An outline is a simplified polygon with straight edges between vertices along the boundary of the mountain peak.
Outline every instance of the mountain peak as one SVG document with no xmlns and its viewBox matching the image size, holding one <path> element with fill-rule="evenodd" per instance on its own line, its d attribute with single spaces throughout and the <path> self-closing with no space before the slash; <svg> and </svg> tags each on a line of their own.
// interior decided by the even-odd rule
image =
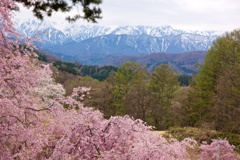
<svg viewBox="0 0 240 160">
<path fill-rule="evenodd" d="M 26 33 L 26 31 L 22 31 L 27 29 L 31 31 L 38 30 L 42 30 L 43 28 L 47 28 L 51 27 L 56 29 L 62 31 L 65 35 L 70 36 L 77 41 L 81 41 L 85 39 L 110 34 L 114 34 L 119 35 L 123 34 L 132 35 L 139 35 L 144 34 L 156 37 L 160 37 L 172 35 L 176 35 L 181 33 L 196 34 L 206 36 L 218 36 L 224 33 L 223 32 L 207 31 L 199 31 L 183 30 L 175 29 L 168 25 L 164 25 L 156 27 L 150 26 L 141 26 L 143 25 L 137 26 L 110 26 L 88 25 L 82 25 L 78 22 L 74 23 L 69 23 L 65 21 L 64 22 L 48 21 L 42 21 L 30 19 L 23 20 L 17 19 L 15 19 L 14 22 L 16 29 L 21 33 Z M 79 37 L 80 34 L 84 34 L 86 36 Z"/>
<path fill-rule="evenodd" d="M 107 56 L 115 55 L 141 55 L 159 52 L 178 53 L 192 51 L 207 51 L 215 39 L 224 32 L 206 31 L 192 31 L 175 29 L 168 25 L 158 26 L 160 27 L 152 26 L 110 26 L 88 25 L 82 25 L 78 23 L 62 23 L 41 21 L 29 20 L 22 21 L 18 20 L 15 20 L 15 27 L 18 32 L 28 37 L 38 36 L 42 39 L 41 43 L 37 43 L 38 47 L 56 54 L 62 57 L 64 55 L 71 56 L 75 60 L 79 60 L 88 55 L 109 55 Z"/>
</svg>

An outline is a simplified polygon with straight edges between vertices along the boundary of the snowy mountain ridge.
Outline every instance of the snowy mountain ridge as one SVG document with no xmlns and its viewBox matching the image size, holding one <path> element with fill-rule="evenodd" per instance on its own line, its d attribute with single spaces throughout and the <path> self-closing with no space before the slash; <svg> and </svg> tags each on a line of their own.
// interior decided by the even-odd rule
<svg viewBox="0 0 240 160">
<path fill-rule="evenodd" d="M 78 23 L 59 22 L 41 21 L 31 20 L 31 19 L 23 21 L 16 19 L 14 22 L 16 30 L 26 36 L 38 36 L 42 37 L 42 34 L 47 34 L 43 31 L 47 31 L 52 37 L 51 32 L 55 34 L 63 34 L 62 39 L 71 39 L 77 42 L 79 42 L 87 39 L 96 37 L 110 34 L 117 35 L 130 35 L 135 36 L 144 34 L 155 37 L 161 37 L 177 35 L 184 34 L 189 34 L 193 36 L 203 36 L 213 38 L 220 36 L 224 32 L 208 31 L 198 31 L 182 30 L 174 29 L 170 26 L 166 25 L 157 27 L 149 26 L 108 26 L 86 25 L 82 25 Z M 48 38 L 51 39 L 51 37 Z"/>
<path fill-rule="evenodd" d="M 169 53 L 179 53 L 195 51 L 207 51 L 210 47 L 215 39 L 225 32 L 207 31 L 192 31 L 175 29 L 168 25 L 156 27 L 150 26 L 108 26 L 86 25 L 82 25 L 78 23 L 73 23 L 61 22 L 63 23 L 29 20 L 15 20 L 15 30 L 27 37 L 39 37 L 42 41 L 35 44 L 43 51 L 46 51 L 66 60 L 81 61 L 87 57 L 88 64 L 95 63 L 109 56 L 118 57 L 125 55 L 144 55 L 152 53 L 158 53 L 162 52 Z"/>
</svg>

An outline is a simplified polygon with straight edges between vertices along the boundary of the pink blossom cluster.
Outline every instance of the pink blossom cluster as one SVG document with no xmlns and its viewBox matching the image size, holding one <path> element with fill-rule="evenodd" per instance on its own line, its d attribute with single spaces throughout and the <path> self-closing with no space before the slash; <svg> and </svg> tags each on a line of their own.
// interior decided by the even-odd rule
<svg viewBox="0 0 240 160">
<path fill-rule="evenodd" d="M 18 44 L 18 35 L 14 32 L 12 24 L 12 10 L 17 7 L 16 2 L 12 0 L 1 0 L 0 3 L 0 99 L 0 159 L 6 160 L 17 159 L 50 159 L 54 160 L 59 159 L 90 159 L 104 159 L 108 160 L 121 159 L 126 159 L 133 160 L 137 159 L 144 160 L 152 159 L 161 160 L 174 160 L 189 159 L 187 148 L 192 148 L 197 144 L 194 140 L 187 138 L 180 142 L 174 139 L 168 140 L 157 134 L 152 131 L 152 127 L 148 126 L 141 120 L 134 120 L 128 116 L 118 117 L 112 117 L 109 119 L 104 119 L 100 111 L 89 108 L 85 108 L 82 103 L 83 98 L 89 92 L 89 88 L 81 87 L 74 89 L 72 95 L 67 97 L 63 96 L 65 92 L 61 85 L 55 83 L 49 65 L 40 65 L 33 55 L 30 44 Z M 211 145 L 202 145 L 202 158 L 215 158 L 216 146 L 218 147 L 218 141 L 214 141 Z M 221 158 L 229 159 L 232 158 L 233 148 L 225 141 L 221 141 L 219 154 Z"/>
<path fill-rule="evenodd" d="M 179 142 L 175 140 L 169 142 L 162 137 L 152 132 L 150 127 L 140 120 L 134 120 L 127 116 L 121 117 L 112 117 L 109 119 L 104 119 L 102 114 L 97 110 L 83 107 L 81 100 L 89 91 L 89 88 L 82 87 L 74 89 L 73 94 L 67 97 L 61 96 L 56 96 L 57 98 L 47 96 L 43 99 L 41 94 L 35 90 L 36 86 L 40 90 L 44 85 L 37 84 L 43 77 L 51 79 L 51 73 L 48 66 L 42 66 L 37 63 L 36 60 L 26 55 L 13 55 L 9 52 L 6 56 L 1 56 L 0 61 L 1 67 L 1 76 L 0 87 L 1 91 L 0 104 L 0 131 L 1 135 L 0 140 L 0 148 L 1 152 L 0 159 L 12 159 L 16 158 L 23 159 L 114 159 L 134 159 L 141 154 L 140 159 L 147 159 L 151 157 L 155 159 L 164 159 L 168 158 L 175 159 L 182 159 L 187 157 L 186 146 L 192 146 L 192 142 L 186 143 L 188 141 Z M 44 90 L 47 92 L 54 92 L 54 90 Z M 57 91 L 53 94 L 62 94 Z M 56 82 L 51 85 L 58 85 Z"/>
<path fill-rule="evenodd" d="M 220 140 L 222 139 L 216 140 L 217 139 L 213 140 L 211 144 L 209 144 L 203 143 L 200 148 L 201 148 L 202 152 L 201 153 L 201 158 L 202 160 L 209 159 L 229 160 L 231 160 L 240 159 L 240 156 L 235 154 L 234 155 L 234 150 L 235 146 L 228 144 L 230 143 L 226 140 Z"/>
</svg>

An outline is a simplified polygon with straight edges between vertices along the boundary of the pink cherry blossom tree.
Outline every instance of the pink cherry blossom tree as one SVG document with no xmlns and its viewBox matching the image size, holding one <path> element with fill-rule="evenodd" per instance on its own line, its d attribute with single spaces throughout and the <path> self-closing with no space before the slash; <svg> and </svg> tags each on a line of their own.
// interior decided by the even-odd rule
<svg viewBox="0 0 240 160">
<path fill-rule="evenodd" d="M 102 114 L 97 110 L 84 107 L 82 101 L 90 89 L 85 87 L 81 87 L 74 89 L 72 95 L 65 97 L 64 90 L 61 85 L 55 83 L 49 65 L 41 65 L 34 56 L 35 56 L 31 49 L 31 44 L 26 39 L 24 44 L 20 44 L 19 40 L 21 36 L 14 32 L 12 22 L 13 10 L 17 8 L 16 1 L 10 0 L 1 0 L 0 3 L 0 98 L 0 159 L 85 159 L 134 159 L 138 159 L 142 160 L 149 159 L 188 159 L 187 148 L 196 146 L 196 142 L 189 138 L 179 141 L 172 139 L 167 140 L 161 136 L 151 131 L 153 127 L 147 126 L 142 120 L 134 120 L 128 116 L 118 117 L 112 117 L 109 119 L 104 119 Z M 203 156 L 208 157 L 208 150 L 214 148 L 214 143 L 208 146 L 203 146 Z M 35 5 L 35 2 L 41 2 L 41 0 L 16 0 L 22 2 Z M 227 145 L 226 154 L 232 154 L 232 148 Z"/>
<path fill-rule="evenodd" d="M 202 152 L 201 154 L 201 158 L 202 160 L 207 159 L 212 159 L 227 160 L 231 160 L 240 159 L 240 156 L 235 153 L 234 152 L 234 146 L 229 144 L 230 143 L 226 140 L 221 140 L 223 139 L 215 140 L 217 139 L 213 140 L 211 144 L 209 144 L 203 143 L 200 148 L 201 148 Z"/>
</svg>

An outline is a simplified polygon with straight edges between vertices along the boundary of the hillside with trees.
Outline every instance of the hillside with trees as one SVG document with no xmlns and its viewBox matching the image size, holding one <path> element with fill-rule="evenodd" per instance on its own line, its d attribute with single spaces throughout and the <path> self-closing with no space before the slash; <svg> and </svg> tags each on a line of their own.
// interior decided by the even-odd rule
<svg viewBox="0 0 240 160">
<path fill-rule="evenodd" d="M 18 7 L 16 3 L 21 3 L 33 10 L 36 17 L 42 19 L 45 13 L 49 16 L 56 11 L 68 12 L 72 7 L 79 3 L 83 10 L 84 16 L 77 15 L 69 20 L 75 20 L 81 18 L 95 22 L 100 16 L 101 11 L 98 7 L 100 0 L 72 0 L 72 5 L 68 5 L 66 1 L 57 0 L 51 1 L 19 0 L 15 1 L 9 0 L 2 0 L 0 10 L 0 97 L 0 159 L 6 160 L 43 159 L 64 159 L 68 160 L 79 159 L 93 160 L 98 159 L 110 160 L 115 159 L 128 159 L 132 160 L 139 159 L 143 160 L 148 159 L 160 160 L 173 159 L 179 160 L 196 158 L 201 159 L 216 159 L 231 160 L 240 159 L 239 150 L 239 93 L 239 48 L 240 30 L 236 30 L 223 36 L 217 40 L 207 54 L 205 63 L 201 66 L 200 71 L 193 79 L 190 86 L 180 86 L 178 82 L 178 75 L 175 70 L 166 64 L 155 67 L 155 71 L 150 73 L 140 64 L 133 62 L 127 62 L 123 64 L 114 72 L 106 72 L 114 68 L 101 68 L 99 75 L 108 75 L 106 80 L 100 81 L 87 76 L 77 75 L 80 64 L 57 61 L 52 64 L 46 64 L 44 56 L 39 56 L 34 52 L 35 48 L 30 39 L 23 40 L 21 36 L 14 31 L 12 23 L 13 13 Z M 207 129 L 216 131 L 215 140 L 203 142 L 193 139 L 195 134 L 186 134 L 180 138 L 175 135 L 180 132 L 186 132 L 181 130 L 170 130 L 176 137 L 164 137 L 153 131 L 171 129 L 170 127 L 183 127 L 186 126 L 198 127 L 202 130 Z M 85 73 L 95 76 L 93 70 L 99 70 L 91 66 L 85 66 Z M 225 137 L 233 139 L 235 147 Z M 194 157 L 192 153 L 197 151 Z"/>
<path fill-rule="evenodd" d="M 196 77 L 196 81 L 193 86 L 194 92 L 188 97 L 195 100 L 191 103 L 192 113 L 191 120 L 196 124 L 200 125 L 204 124 L 208 124 L 215 129 L 223 131 L 235 133 L 240 134 L 240 126 L 238 118 L 240 114 L 239 105 L 239 95 L 240 91 L 239 84 L 240 47 L 239 48 L 240 36 L 240 30 L 234 30 L 233 32 L 225 34 L 224 36 L 220 38 L 213 44 L 206 57 L 204 63 L 200 69 Z"/>
</svg>

